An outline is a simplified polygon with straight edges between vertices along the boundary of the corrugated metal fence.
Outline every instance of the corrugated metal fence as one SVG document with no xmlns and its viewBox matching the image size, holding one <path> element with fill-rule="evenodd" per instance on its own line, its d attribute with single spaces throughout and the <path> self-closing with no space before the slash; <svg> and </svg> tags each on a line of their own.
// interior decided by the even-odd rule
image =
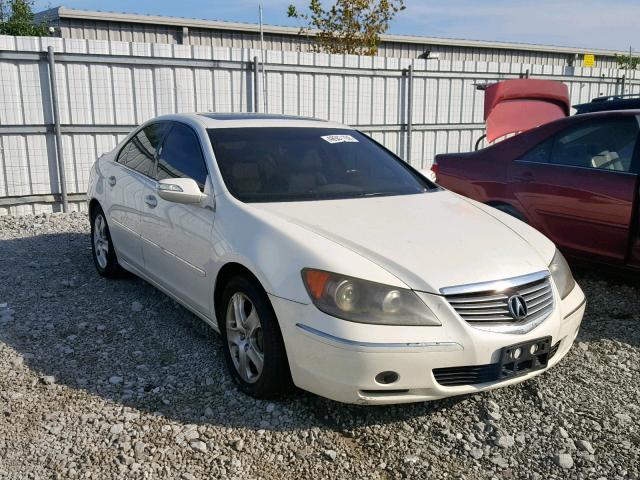
<svg viewBox="0 0 640 480">
<path fill-rule="evenodd" d="M 134 43 L 111 41 L 0 36 L 0 214 L 59 210 L 60 192 L 49 63 L 46 50 L 51 46 L 55 52 L 55 74 L 66 185 L 72 208 L 80 208 L 81 195 L 86 189 L 90 166 L 99 155 L 113 148 L 135 125 L 160 114 L 195 111 L 230 112 L 256 111 L 318 117 L 353 125 L 377 139 L 418 168 L 427 168 L 436 153 L 471 150 L 483 131 L 483 93 L 475 88 L 475 84 L 518 77 L 528 72 L 534 77 L 560 80 L 568 83 L 572 103 L 586 102 L 595 96 L 620 92 L 622 71 L 577 68 L 571 73 L 561 66 L 366 57 L 290 52 L 266 51 L 264 74 L 256 67 L 260 52 L 248 49 L 215 48 L 206 46 Z M 640 74 L 635 71 L 625 90 L 640 93 Z"/>
</svg>

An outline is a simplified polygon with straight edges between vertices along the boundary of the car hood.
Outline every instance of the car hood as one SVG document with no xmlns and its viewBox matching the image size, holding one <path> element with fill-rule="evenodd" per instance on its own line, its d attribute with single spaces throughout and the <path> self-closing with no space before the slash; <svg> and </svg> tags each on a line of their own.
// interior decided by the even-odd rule
<svg viewBox="0 0 640 480">
<path fill-rule="evenodd" d="M 464 198 L 446 190 L 422 194 L 355 199 L 254 204 L 255 208 L 267 211 L 297 225 L 333 241 L 370 260 L 394 275 L 415 290 L 437 293 L 444 287 L 509 278 L 547 269 L 548 258 L 516 231 Z"/>
</svg>

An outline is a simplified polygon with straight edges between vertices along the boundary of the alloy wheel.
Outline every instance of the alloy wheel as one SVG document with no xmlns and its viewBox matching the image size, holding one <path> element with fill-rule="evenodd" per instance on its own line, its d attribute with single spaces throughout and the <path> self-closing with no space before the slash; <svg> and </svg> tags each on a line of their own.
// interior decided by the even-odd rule
<svg viewBox="0 0 640 480">
<path fill-rule="evenodd" d="M 94 221 L 94 230 L 93 235 L 95 256 L 99 266 L 103 269 L 106 269 L 108 264 L 109 242 L 106 230 L 106 223 L 102 214 L 96 214 Z"/>
<path fill-rule="evenodd" d="M 227 306 L 226 321 L 226 333 L 229 351 L 236 371 L 245 382 L 254 383 L 258 381 L 262 373 L 264 364 L 264 348 L 262 327 L 258 313 L 250 299 L 244 293 L 236 292 L 231 298 Z"/>
</svg>

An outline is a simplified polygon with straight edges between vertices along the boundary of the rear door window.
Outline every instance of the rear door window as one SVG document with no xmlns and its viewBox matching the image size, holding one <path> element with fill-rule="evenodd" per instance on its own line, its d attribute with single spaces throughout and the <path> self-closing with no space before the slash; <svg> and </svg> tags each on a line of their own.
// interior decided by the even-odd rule
<svg viewBox="0 0 640 480">
<path fill-rule="evenodd" d="M 530 150 L 517 160 L 521 161 L 537 163 L 548 163 L 550 159 L 553 145 L 553 137 L 552 139 L 546 140 L 536 146 Z"/>
<path fill-rule="evenodd" d="M 123 148 L 118 156 L 117 161 L 122 164 L 146 176 L 153 177 L 155 170 L 155 160 L 156 154 L 168 127 L 167 122 L 151 124 L 141 130 L 134 136 L 129 141 Z"/>
<path fill-rule="evenodd" d="M 208 173 L 198 137 L 190 127 L 182 124 L 174 123 L 164 142 L 158 162 L 158 166 L 156 176 L 157 180 L 172 178 L 193 178 L 203 191 Z"/>
<path fill-rule="evenodd" d="M 590 121 L 568 129 L 557 135 L 555 139 L 551 156 L 551 163 L 559 165 L 606 170 L 621 172 L 630 172 L 639 130 L 638 122 L 635 116 L 625 116 L 616 118 L 607 118 Z"/>
</svg>

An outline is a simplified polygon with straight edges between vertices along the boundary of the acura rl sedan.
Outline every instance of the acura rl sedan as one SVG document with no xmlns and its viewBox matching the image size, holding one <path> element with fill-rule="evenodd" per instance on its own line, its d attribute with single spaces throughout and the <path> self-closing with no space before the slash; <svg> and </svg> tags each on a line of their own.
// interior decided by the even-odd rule
<svg viewBox="0 0 640 480">
<path fill-rule="evenodd" d="M 556 364 L 569 350 L 577 334 L 586 302 L 562 255 L 546 237 L 512 216 L 440 188 L 368 136 L 343 125 L 312 119 L 254 114 L 184 114 L 156 118 L 140 126 L 92 167 L 88 192 L 93 258 L 99 274 L 114 278 L 126 271 L 136 274 L 185 306 L 221 334 L 227 367 L 242 391 L 260 398 L 276 397 L 295 386 L 341 402 L 378 404 L 423 401 L 510 385 L 531 378 Z"/>
</svg>

